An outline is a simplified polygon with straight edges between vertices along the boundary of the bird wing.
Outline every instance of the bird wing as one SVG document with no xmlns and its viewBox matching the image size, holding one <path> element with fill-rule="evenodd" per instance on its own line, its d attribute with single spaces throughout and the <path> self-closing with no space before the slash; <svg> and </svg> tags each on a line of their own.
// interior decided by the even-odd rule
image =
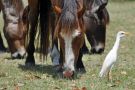
<svg viewBox="0 0 135 90">
<path fill-rule="evenodd" d="M 111 50 L 106 57 L 103 63 L 102 68 L 99 75 L 101 77 L 105 76 L 107 72 L 108 73 L 109 72 L 112 66 L 115 62 L 116 60 L 116 55 L 117 57 L 116 53 L 115 53 Z"/>
</svg>

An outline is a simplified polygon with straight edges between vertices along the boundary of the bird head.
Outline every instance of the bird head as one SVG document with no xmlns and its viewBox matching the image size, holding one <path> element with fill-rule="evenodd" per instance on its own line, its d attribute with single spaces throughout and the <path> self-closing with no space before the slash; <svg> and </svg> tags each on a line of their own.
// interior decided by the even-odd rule
<svg viewBox="0 0 135 90">
<path fill-rule="evenodd" d="M 128 32 L 120 31 L 116 34 L 118 35 L 116 36 L 121 38 L 129 34 Z"/>
</svg>

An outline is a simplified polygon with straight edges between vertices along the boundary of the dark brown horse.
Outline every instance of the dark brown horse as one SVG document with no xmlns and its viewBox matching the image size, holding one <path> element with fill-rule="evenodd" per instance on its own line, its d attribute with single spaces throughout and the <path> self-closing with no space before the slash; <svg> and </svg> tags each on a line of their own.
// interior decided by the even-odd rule
<svg viewBox="0 0 135 90">
<path fill-rule="evenodd" d="M 80 49 L 81 49 L 84 42 L 84 29 L 83 14 L 85 9 L 84 8 L 83 0 L 52 0 L 53 5 L 54 9 L 58 16 L 57 24 L 55 28 L 55 35 L 54 39 L 57 38 L 59 39 L 60 43 L 60 50 L 61 48 L 60 54 L 62 58 L 61 59 L 61 65 L 64 69 L 63 73 L 65 77 L 70 77 L 72 76 L 77 64 L 79 55 L 80 53 Z"/>
<path fill-rule="evenodd" d="M 105 47 L 106 31 L 106 27 L 109 22 L 109 15 L 107 9 L 105 7 L 107 4 L 107 0 L 86 0 L 86 10 L 84 16 L 85 25 L 86 29 L 86 36 L 91 46 L 91 53 L 96 53 L 100 54 L 104 51 Z M 83 49 L 83 50 L 87 50 L 86 44 L 84 44 Z"/>
<path fill-rule="evenodd" d="M 9 48 L 11 52 L 11 56 L 14 58 L 23 58 L 26 52 L 25 47 L 25 43 L 26 27 L 26 22 L 23 22 L 23 16 L 22 18 L 24 8 L 23 5 L 23 4 L 22 0 L 0 0 L 0 10 L 2 10 L 3 14 L 4 23 L 4 27 L 3 28 L 4 34 L 8 43 Z"/>
</svg>

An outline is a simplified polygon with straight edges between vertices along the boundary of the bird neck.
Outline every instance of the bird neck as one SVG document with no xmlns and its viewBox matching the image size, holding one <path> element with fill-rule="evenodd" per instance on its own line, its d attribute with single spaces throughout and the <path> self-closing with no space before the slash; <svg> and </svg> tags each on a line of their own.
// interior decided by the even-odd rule
<svg viewBox="0 0 135 90">
<path fill-rule="evenodd" d="M 113 50 L 117 52 L 117 51 L 119 47 L 120 41 L 120 37 L 117 37 L 115 43 L 113 47 Z"/>
</svg>

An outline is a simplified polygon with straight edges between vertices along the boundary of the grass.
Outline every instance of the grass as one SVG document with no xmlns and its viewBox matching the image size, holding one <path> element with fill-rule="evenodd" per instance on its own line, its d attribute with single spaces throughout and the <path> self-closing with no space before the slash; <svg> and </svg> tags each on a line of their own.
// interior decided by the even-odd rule
<svg viewBox="0 0 135 90">
<path fill-rule="evenodd" d="M 107 27 L 107 32 L 106 47 L 105 52 L 101 55 L 84 55 L 83 58 L 84 63 L 86 67 L 87 72 L 84 74 L 78 74 L 76 79 L 72 80 L 65 79 L 59 78 L 59 74 L 58 76 L 53 70 L 53 67 L 51 66 L 51 62 L 50 58 L 44 63 L 39 62 L 39 58 L 37 56 L 36 59 L 36 64 L 38 64 L 34 67 L 28 68 L 24 66 L 25 60 L 26 59 L 18 60 L 14 60 L 10 59 L 10 54 L 8 53 L 0 54 L 0 90 L 80 90 L 82 89 L 80 88 L 85 88 L 81 90 L 86 90 L 84 89 L 87 88 L 87 90 L 134 90 L 135 88 L 135 58 L 135 34 L 135 30 L 134 32 L 135 26 L 135 1 L 131 2 L 125 1 L 127 2 L 109 2 L 109 3 L 107 7 L 109 11 L 111 19 L 110 25 L 108 26 Z M 114 43 L 116 34 L 119 30 L 127 31 L 131 33 L 131 35 L 127 37 L 124 38 L 121 42 L 118 55 L 118 60 L 114 67 L 112 71 L 113 78 L 113 82 L 112 83 L 108 82 L 106 78 L 102 79 L 99 78 L 98 75 L 103 61 L 106 55 L 112 47 Z M 2 30 L 3 23 L 0 24 L 0 29 Z M 5 43 L 6 45 L 6 40 Z"/>
</svg>

